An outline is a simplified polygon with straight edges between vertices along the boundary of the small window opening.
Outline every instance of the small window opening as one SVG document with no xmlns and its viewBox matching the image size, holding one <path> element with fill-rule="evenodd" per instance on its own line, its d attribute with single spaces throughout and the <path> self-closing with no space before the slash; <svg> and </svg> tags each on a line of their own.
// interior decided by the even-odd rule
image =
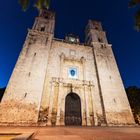
<svg viewBox="0 0 140 140">
<path fill-rule="evenodd" d="M 114 100 L 113 100 L 115 104 L 116 102 L 115 98 Z"/>
<path fill-rule="evenodd" d="M 24 98 L 26 98 L 27 94 L 28 93 L 25 93 Z"/>
<path fill-rule="evenodd" d="M 100 38 L 98 38 L 98 41 L 101 43 L 103 43 L 103 40 Z"/>
<path fill-rule="evenodd" d="M 30 78 L 31 73 L 30 71 L 28 75 Z"/>
<path fill-rule="evenodd" d="M 96 30 L 98 30 L 98 27 L 95 27 Z"/>
<path fill-rule="evenodd" d="M 45 31 L 45 26 L 43 25 L 41 25 L 40 31 L 43 31 L 41 32 Z"/>
<path fill-rule="evenodd" d="M 49 16 L 47 15 L 45 15 L 45 19 L 49 19 Z"/>
<path fill-rule="evenodd" d="M 102 50 L 104 47 L 103 43 L 101 46 Z"/>
</svg>

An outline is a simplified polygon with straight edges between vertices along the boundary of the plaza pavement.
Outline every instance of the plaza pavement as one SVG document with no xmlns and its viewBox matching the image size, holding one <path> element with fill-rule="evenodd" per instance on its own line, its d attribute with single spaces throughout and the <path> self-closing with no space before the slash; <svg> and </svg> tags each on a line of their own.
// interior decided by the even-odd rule
<svg viewBox="0 0 140 140">
<path fill-rule="evenodd" d="M 30 134 L 34 133 L 34 134 L 31 140 L 140 140 L 140 127 L 0 127 L 0 134 L 9 133 L 15 133 Z M 15 140 L 26 140 L 26 138 L 20 138 L 18 139 L 12 139 Z M 0 139 L 1 140 L 9 140 L 7 139 Z"/>
</svg>

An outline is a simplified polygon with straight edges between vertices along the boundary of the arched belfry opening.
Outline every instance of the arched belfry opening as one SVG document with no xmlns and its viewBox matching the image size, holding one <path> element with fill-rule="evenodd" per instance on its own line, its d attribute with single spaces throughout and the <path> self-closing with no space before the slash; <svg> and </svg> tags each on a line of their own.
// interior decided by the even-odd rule
<svg viewBox="0 0 140 140">
<path fill-rule="evenodd" d="M 65 125 L 72 125 L 70 126 L 74 125 L 73 126 L 77 125 L 78 126 L 82 125 L 81 109 L 81 102 L 80 97 L 76 94 L 72 92 L 70 93 L 66 96 L 65 103 Z"/>
</svg>

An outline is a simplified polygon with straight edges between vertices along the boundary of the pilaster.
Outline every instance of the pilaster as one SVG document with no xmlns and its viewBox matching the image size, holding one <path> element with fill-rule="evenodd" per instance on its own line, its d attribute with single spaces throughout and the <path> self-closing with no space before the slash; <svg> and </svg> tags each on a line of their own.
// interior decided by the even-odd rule
<svg viewBox="0 0 140 140">
<path fill-rule="evenodd" d="M 86 80 L 86 60 L 83 56 L 81 59 L 81 60 L 83 68 L 83 80 Z"/>
<path fill-rule="evenodd" d="M 63 76 L 63 66 L 65 55 L 62 53 L 60 57 L 60 75 L 59 73 L 61 79 Z"/>
<path fill-rule="evenodd" d="M 84 80 L 84 91 L 85 101 L 86 115 L 86 122 L 87 126 L 91 126 L 90 119 L 89 110 L 89 106 L 88 101 L 89 103 L 89 99 L 88 95 L 89 97 L 88 93 L 89 95 L 87 88 L 87 84 Z"/>
<path fill-rule="evenodd" d="M 51 121 L 52 113 L 53 101 L 54 91 L 55 81 L 52 81 L 51 87 L 51 91 L 49 99 L 49 104 L 50 102 L 49 107 L 48 116 L 48 120 L 47 125 L 51 126 L 52 125 Z"/>
<path fill-rule="evenodd" d="M 93 115 L 94 119 L 94 125 L 97 126 L 98 125 L 98 121 L 96 113 L 96 106 L 94 102 L 94 94 L 95 90 L 94 92 L 94 86 L 92 82 L 90 82 L 90 90 L 91 92 L 92 104 L 93 113 L 94 117 Z"/>
<path fill-rule="evenodd" d="M 57 114 L 56 125 L 61 125 L 62 124 L 61 120 L 62 121 L 61 119 L 62 115 L 61 117 L 62 113 L 61 115 L 61 109 L 62 105 L 61 107 L 62 102 L 63 88 L 63 84 L 62 79 L 59 79 L 59 87 L 58 100 L 57 110 Z"/>
</svg>

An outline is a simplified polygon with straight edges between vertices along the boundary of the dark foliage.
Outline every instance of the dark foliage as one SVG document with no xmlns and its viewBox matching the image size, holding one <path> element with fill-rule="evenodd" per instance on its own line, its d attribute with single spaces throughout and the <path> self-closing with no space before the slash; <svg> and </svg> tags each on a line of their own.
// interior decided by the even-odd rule
<svg viewBox="0 0 140 140">
<path fill-rule="evenodd" d="M 135 14 L 134 18 L 135 22 L 135 29 L 139 31 L 140 29 L 140 0 L 130 0 L 129 5 L 129 7 L 136 7 L 137 5 L 138 9 Z"/>
<path fill-rule="evenodd" d="M 129 7 L 131 7 L 135 6 L 140 3 L 140 0 L 130 0 L 129 5 Z"/>
<path fill-rule="evenodd" d="M 135 24 L 136 30 L 140 30 L 140 9 L 136 12 L 135 17 Z"/>
<path fill-rule="evenodd" d="M 130 86 L 132 87 L 128 87 L 126 90 L 126 94 L 127 92 L 128 99 L 130 103 L 130 105 L 132 109 L 132 110 L 136 123 L 140 124 L 140 88 L 138 88 L 135 86 Z"/>
<path fill-rule="evenodd" d="M 49 9 L 47 8 L 49 8 L 50 0 L 33 0 L 33 6 L 39 10 L 43 8 Z M 26 11 L 27 9 L 30 5 L 31 2 L 31 6 L 32 5 L 31 1 L 32 3 L 32 0 L 19 0 L 19 4 L 21 5 L 23 11 Z"/>
<path fill-rule="evenodd" d="M 0 91 L 0 102 L 2 98 L 5 90 L 7 88 L 1 88 Z"/>
</svg>

